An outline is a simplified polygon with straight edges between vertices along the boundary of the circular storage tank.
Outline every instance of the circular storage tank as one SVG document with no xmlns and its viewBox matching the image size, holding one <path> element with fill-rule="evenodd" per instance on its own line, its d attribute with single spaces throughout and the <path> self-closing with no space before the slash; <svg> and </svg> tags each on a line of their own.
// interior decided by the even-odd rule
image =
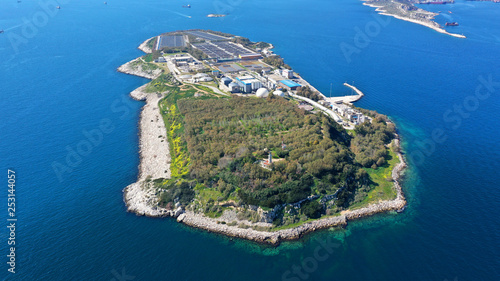
<svg viewBox="0 0 500 281">
<path fill-rule="evenodd" d="M 194 78 L 197 78 L 208 77 L 209 75 L 205 73 L 199 73 L 195 75 L 194 74 Z"/>
<path fill-rule="evenodd" d="M 201 80 L 200 81 L 204 82 L 208 82 L 214 80 L 210 77 L 203 77 L 199 79 Z"/>
<path fill-rule="evenodd" d="M 192 76 L 188 74 L 184 75 L 179 76 L 179 78 L 184 79 L 191 79 Z"/>
<path fill-rule="evenodd" d="M 274 95 L 282 97 L 285 97 L 285 95 L 283 91 L 277 90 L 273 92 Z"/>
<path fill-rule="evenodd" d="M 258 97 L 264 98 L 268 96 L 269 95 L 269 91 L 265 88 L 261 88 L 257 90 L 256 95 Z"/>
</svg>

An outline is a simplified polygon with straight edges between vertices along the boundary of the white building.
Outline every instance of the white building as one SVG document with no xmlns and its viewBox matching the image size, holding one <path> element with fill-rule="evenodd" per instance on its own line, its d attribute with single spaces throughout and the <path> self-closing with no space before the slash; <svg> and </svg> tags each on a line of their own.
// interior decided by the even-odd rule
<svg viewBox="0 0 500 281">
<path fill-rule="evenodd" d="M 190 56 L 176 56 L 172 58 L 173 61 L 177 63 L 181 62 L 185 62 L 188 63 L 193 61 L 193 58 Z"/>
<path fill-rule="evenodd" d="M 289 78 L 289 79 L 294 77 L 294 73 L 293 70 L 285 69 L 283 70 L 282 71 L 282 75 L 287 78 Z"/>
</svg>

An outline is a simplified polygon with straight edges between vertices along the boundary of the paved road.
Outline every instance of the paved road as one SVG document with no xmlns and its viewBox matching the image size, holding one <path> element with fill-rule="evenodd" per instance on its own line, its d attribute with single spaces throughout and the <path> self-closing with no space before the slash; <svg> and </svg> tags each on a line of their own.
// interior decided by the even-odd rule
<svg viewBox="0 0 500 281">
<path fill-rule="evenodd" d="M 317 108 L 327 115 L 334 119 L 337 123 L 342 123 L 343 128 L 347 130 L 353 130 L 355 126 L 346 126 L 344 121 L 333 111 L 310 99 L 305 97 L 293 94 L 289 92 L 288 92 L 290 96 L 307 102 L 313 106 Z"/>
</svg>

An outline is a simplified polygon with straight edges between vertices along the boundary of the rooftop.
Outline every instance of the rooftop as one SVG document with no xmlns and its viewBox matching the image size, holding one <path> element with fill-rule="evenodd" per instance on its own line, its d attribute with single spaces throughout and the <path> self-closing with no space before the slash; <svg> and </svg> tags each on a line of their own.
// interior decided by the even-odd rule
<svg viewBox="0 0 500 281">
<path fill-rule="evenodd" d="M 291 80 L 280 80 L 279 82 L 287 86 L 288 87 L 300 87 L 301 85 Z"/>
</svg>

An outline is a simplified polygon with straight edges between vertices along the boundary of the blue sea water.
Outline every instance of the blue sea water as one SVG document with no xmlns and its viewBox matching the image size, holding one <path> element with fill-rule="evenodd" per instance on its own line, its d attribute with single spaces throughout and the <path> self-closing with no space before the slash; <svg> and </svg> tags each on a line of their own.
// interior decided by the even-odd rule
<svg viewBox="0 0 500 281">
<path fill-rule="evenodd" d="M 0 3 L 0 55 L 0 168 L 0 204 L 4 225 L 0 234 L 0 277 L 8 280 L 500 280 L 500 172 L 500 148 L 500 84 L 500 40 L 499 3 L 458 1 L 455 5 L 425 7 L 446 12 L 436 18 L 439 23 L 458 21 L 461 25 L 450 30 L 465 34 L 467 39 L 453 38 L 415 24 L 377 15 L 373 9 L 356 0 L 274 1 L 193 0 L 191 9 L 182 9 L 184 2 L 151 0 L 89 1 L 60 0 L 61 9 L 43 8 L 49 0 Z M 142 54 L 135 48 L 144 40 L 163 32 L 191 28 L 214 29 L 247 37 L 252 40 L 271 42 L 291 66 L 317 88 L 328 95 L 332 86 L 334 95 L 349 94 L 342 82 L 352 82 L 367 95 L 356 105 L 389 115 L 396 121 L 401 133 L 410 166 L 403 185 L 410 204 L 404 213 L 382 215 L 353 222 L 344 230 L 321 231 L 296 242 L 287 242 L 276 248 L 228 238 L 183 226 L 170 219 L 151 219 L 126 213 L 121 190 L 137 178 L 139 161 L 137 127 L 141 103 L 129 99 L 128 93 L 148 80 L 117 73 L 116 67 Z M 16 274 L 7 272 L 7 169 L 15 170 L 17 176 L 16 199 Z M 85 145 L 86 135 L 98 131 L 103 135 L 92 146 Z M 230 13 L 226 18 L 205 18 L 207 13 Z M 71 151 L 79 149 L 87 154 L 80 159 L 72 157 Z M 56 173 L 53 165 L 67 165 L 68 170 Z M 485 80 L 495 81 L 488 93 Z M 333 245 L 328 249 L 318 248 L 325 243 Z M 108 130 L 101 130 L 103 122 Z"/>
</svg>

